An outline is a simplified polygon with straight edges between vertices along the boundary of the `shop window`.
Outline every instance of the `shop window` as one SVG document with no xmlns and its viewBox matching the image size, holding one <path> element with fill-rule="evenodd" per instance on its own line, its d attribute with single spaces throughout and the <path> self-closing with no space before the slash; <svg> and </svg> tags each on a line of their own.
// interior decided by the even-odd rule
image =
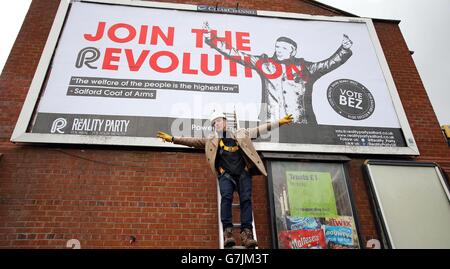
<svg viewBox="0 0 450 269">
<path fill-rule="evenodd" d="M 367 160 L 364 164 L 372 205 L 376 213 L 375 218 L 378 228 L 383 248 L 406 249 L 450 249 L 450 235 L 448 231 L 450 223 L 450 189 L 443 170 L 435 163 L 394 160 Z"/>
<path fill-rule="evenodd" d="M 273 221 L 272 226 L 275 248 L 288 249 L 323 249 L 360 248 L 360 244 L 355 219 L 344 163 L 322 162 L 312 162 L 288 160 L 275 160 L 268 162 L 269 168 L 269 188 Z"/>
</svg>

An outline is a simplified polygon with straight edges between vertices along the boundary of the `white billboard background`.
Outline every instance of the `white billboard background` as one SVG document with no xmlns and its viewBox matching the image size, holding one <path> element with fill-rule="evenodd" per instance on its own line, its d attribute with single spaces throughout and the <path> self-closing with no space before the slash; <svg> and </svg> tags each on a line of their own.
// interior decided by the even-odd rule
<svg viewBox="0 0 450 269">
<path fill-rule="evenodd" d="M 333 22 L 254 17 L 135 7 L 82 3 L 75 2 L 72 5 L 53 60 L 51 72 L 38 108 L 38 112 L 69 114 L 84 114 L 153 117 L 196 118 L 207 118 L 216 104 L 222 104 L 225 108 L 235 104 L 241 120 L 257 121 L 261 96 L 261 81 L 257 73 L 253 71 L 253 78 L 244 78 L 244 68 L 237 64 L 237 77 L 229 77 L 229 61 L 222 59 L 222 73 L 217 76 L 204 76 L 199 69 L 198 75 L 181 74 L 183 53 L 191 53 L 191 68 L 200 69 L 200 54 L 207 53 L 211 62 L 218 52 L 205 44 L 200 48 L 195 48 L 195 35 L 190 32 L 192 28 L 200 29 L 206 20 L 212 29 L 217 29 L 219 38 L 227 30 L 232 31 L 232 37 L 236 31 L 250 33 L 251 55 L 273 55 L 275 40 L 282 35 L 297 41 L 298 46 L 297 57 L 313 62 L 326 59 L 333 54 L 342 43 L 344 33 L 353 41 L 353 54 L 348 61 L 338 68 L 317 80 L 313 87 L 313 105 L 318 124 L 352 126 L 362 126 L 400 128 L 400 126 L 378 59 L 365 23 Z M 142 99 L 101 97 L 67 96 L 67 90 L 71 76 L 126 79 L 165 80 L 188 82 L 239 84 L 239 93 L 220 93 L 157 89 L 156 99 Z M 337 79 L 352 79 L 364 85 L 371 93 L 375 100 L 375 112 L 365 120 L 349 120 L 336 113 L 328 102 L 326 93 L 329 85 Z M 120 54 L 119 69 L 115 71 L 101 69 L 105 47 L 133 49 L 135 61 L 143 49 L 150 50 L 149 58 L 153 53 L 164 50 L 172 52 L 178 56 L 180 62 L 178 68 L 170 73 L 159 73 L 149 68 L 148 57 L 138 72 L 129 71 L 124 51 Z M 117 23 L 124 23 L 134 26 L 137 31 L 137 38 L 127 43 L 117 44 L 106 37 L 94 43 L 83 39 L 83 34 L 95 34 L 99 21 L 106 22 L 107 27 Z M 168 46 L 160 40 L 158 45 L 143 44 L 138 44 L 139 29 L 142 25 L 148 25 L 150 30 L 152 26 L 158 26 L 166 32 L 167 27 L 175 27 L 174 46 Z M 93 64 L 97 69 L 74 67 L 78 52 L 85 47 L 97 47 L 101 53 L 100 59 Z M 251 103 L 258 109 L 245 110 Z M 160 66 L 168 66 L 161 57 Z"/>
</svg>

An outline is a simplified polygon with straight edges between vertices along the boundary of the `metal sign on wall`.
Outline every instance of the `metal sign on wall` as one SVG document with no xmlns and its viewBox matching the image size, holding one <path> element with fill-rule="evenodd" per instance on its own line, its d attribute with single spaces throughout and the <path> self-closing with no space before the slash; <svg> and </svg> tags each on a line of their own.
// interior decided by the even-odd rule
<svg viewBox="0 0 450 269">
<path fill-rule="evenodd" d="M 62 1 L 11 141 L 16 142 L 72 143 L 176 147 L 180 146 L 161 142 L 155 137 L 158 130 L 170 132 L 175 135 L 204 137 L 212 130 L 207 119 L 214 109 L 237 114 L 242 127 L 252 127 L 264 122 L 276 120 L 287 114 L 294 115 L 294 122 L 258 139 L 256 144 L 257 150 L 401 154 L 419 155 L 417 148 L 371 20 L 358 18 L 313 16 L 301 14 L 259 11 L 229 14 L 211 12 L 200 6 L 130 1 L 97 0 L 72 2 Z"/>
</svg>

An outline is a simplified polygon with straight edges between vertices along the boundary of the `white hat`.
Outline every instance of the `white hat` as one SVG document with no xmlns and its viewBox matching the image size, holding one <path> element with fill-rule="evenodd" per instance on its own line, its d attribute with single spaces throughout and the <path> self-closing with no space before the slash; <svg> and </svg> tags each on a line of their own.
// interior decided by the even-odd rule
<svg viewBox="0 0 450 269">
<path fill-rule="evenodd" d="M 221 118 L 225 118 L 226 120 L 226 117 L 224 113 L 216 111 L 214 111 L 210 116 L 210 122 L 212 126 L 213 124 L 213 123 L 216 119 Z"/>
</svg>

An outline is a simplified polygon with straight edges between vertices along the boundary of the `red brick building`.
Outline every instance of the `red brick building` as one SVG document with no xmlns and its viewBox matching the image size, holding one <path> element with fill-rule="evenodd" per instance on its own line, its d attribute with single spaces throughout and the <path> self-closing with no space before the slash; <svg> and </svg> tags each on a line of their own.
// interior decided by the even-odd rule
<svg viewBox="0 0 450 269">
<path fill-rule="evenodd" d="M 216 181 L 205 160 L 202 150 L 185 149 L 163 150 L 156 148 L 116 146 L 11 143 L 10 139 L 33 77 L 60 1 L 48 0 L 33 0 L 23 25 L 0 78 L 0 248 L 65 248 L 67 240 L 78 239 L 82 248 L 217 248 L 219 243 L 217 208 Z M 436 162 L 450 175 L 450 149 L 442 132 L 397 21 L 373 20 L 374 24 L 403 106 L 420 152 L 420 156 L 375 156 L 382 158 Z M 375 227 L 375 222 L 362 169 L 364 160 L 374 157 L 360 154 L 349 154 L 349 175 L 359 226 L 360 237 L 364 247 L 368 240 L 380 238 Z M 350 16 L 348 14 L 312 1 L 246 0 L 238 2 L 241 8 L 278 11 L 329 16 Z M 254 177 L 254 210 L 258 239 L 261 248 L 270 248 L 273 240 L 270 231 L 268 209 L 268 184 L 265 176 Z M 216 5 L 216 1 L 166 1 L 164 2 Z M 222 1 L 219 5 L 235 7 L 236 1 Z M 134 236 L 137 240 L 131 244 L 130 236 Z"/>
</svg>

